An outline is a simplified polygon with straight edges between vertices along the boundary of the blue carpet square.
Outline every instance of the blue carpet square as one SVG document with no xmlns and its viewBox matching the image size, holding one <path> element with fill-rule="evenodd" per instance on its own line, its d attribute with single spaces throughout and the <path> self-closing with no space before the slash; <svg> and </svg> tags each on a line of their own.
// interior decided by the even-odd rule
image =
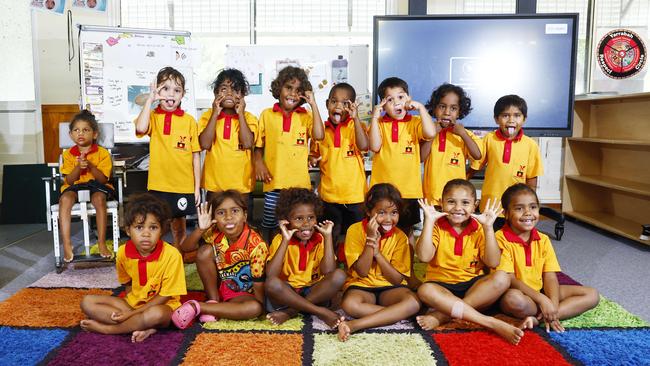
<svg viewBox="0 0 650 366">
<path fill-rule="evenodd" d="M 571 356 L 581 361 L 586 365 L 650 365 L 650 329 L 631 329 L 629 330 L 569 330 L 564 333 L 560 333 L 552 332 L 550 335 L 553 340 L 563 346 Z"/>
<path fill-rule="evenodd" d="M 68 331 L 58 329 L 38 330 L 16 329 L 8 327 L 0 327 L 0 365 L 33 365 L 43 360 L 47 354 L 60 345 L 68 334 Z"/>
</svg>

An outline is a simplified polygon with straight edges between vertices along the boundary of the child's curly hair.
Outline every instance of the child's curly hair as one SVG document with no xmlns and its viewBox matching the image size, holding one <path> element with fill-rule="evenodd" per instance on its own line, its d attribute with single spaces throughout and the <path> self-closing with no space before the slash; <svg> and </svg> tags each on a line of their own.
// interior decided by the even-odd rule
<svg viewBox="0 0 650 366">
<path fill-rule="evenodd" d="M 69 131 L 72 132 L 76 123 L 80 121 L 84 121 L 88 123 L 94 132 L 99 132 L 99 126 L 95 116 L 88 110 L 84 109 L 74 116 L 71 121 L 69 125 Z"/>
<path fill-rule="evenodd" d="M 308 79 L 306 72 L 302 69 L 298 67 L 291 66 L 287 66 L 281 70 L 276 78 L 272 81 L 270 90 L 272 94 L 275 99 L 280 99 L 280 92 L 284 84 L 293 80 L 296 79 L 300 82 L 299 92 L 303 93 L 306 91 L 312 91 L 313 89 L 311 84 Z"/>
<path fill-rule="evenodd" d="M 158 72 L 156 80 L 156 85 L 159 85 L 163 83 L 167 80 L 171 79 L 178 83 L 184 91 L 185 89 L 185 79 L 183 75 L 177 70 L 173 68 L 168 66 L 163 68 Z"/>
<path fill-rule="evenodd" d="M 537 203 L 539 206 L 539 200 L 537 195 L 535 191 L 529 186 L 523 183 L 517 183 L 505 189 L 507 190 L 502 194 L 501 201 L 502 206 L 505 212 L 507 211 L 509 205 L 512 200 L 517 194 L 526 193 L 530 194 L 534 196 Z"/>
<path fill-rule="evenodd" d="M 168 230 L 171 217 L 171 211 L 168 205 L 160 199 L 150 193 L 138 193 L 129 196 L 124 215 L 124 224 L 127 228 L 136 223 L 142 223 L 146 218 L 147 214 L 152 214 L 160 223 L 163 235 Z"/>
<path fill-rule="evenodd" d="M 452 84 L 444 83 L 433 91 L 429 100 L 425 105 L 428 111 L 432 115 L 434 115 L 434 111 L 436 107 L 440 102 L 443 97 L 450 93 L 455 93 L 459 99 L 459 111 L 458 120 L 462 119 L 470 113 L 472 109 L 471 104 L 471 100 L 462 87 Z"/>
<path fill-rule="evenodd" d="M 216 210 L 225 200 L 229 198 L 233 200 L 235 204 L 239 207 L 246 213 L 248 209 L 248 205 L 241 193 L 237 190 L 233 189 L 229 189 L 224 191 L 220 191 L 214 194 L 210 200 L 210 206 L 213 211 L 213 214 L 216 214 Z"/>
<path fill-rule="evenodd" d="M 364 205 L 368 216 L 377 203 L 382 200 L 387 200 L 394 203 L 400 215 L 405 213 L 405 206 L 399 190 L 391 184 L 387 183 L 379 183 L 372 186 L 366 195 Z"/>
<path fill-rule="evenodd" d="M 249 84 L 244 74 L 240 70 L 232 68 L 227 68 L 220 71 L 216 78 L 212 83 L 211 86 L 215 95 L 218 93 L 218 88 L 226 81 L 230 81 L 232 89 L 240 93 L 244 96 L 248 95 L 249 89 Z"/>
<path fill-rule="evenodd" d="M 321 216 L 323 209 L 323 204 L 319 197 L 311 190 L 303 188 L 289 188 L 281 190 L 277 203 L 276 210 L 276 215 L 278 219 L 288 220 L 291 213 L 295 206 L 302 204 L 314 206 L 314 211 L 317 216 Z"/>
<path fill-rule="evenodd" d="M 465 179 L 452 179 L 446 183 L 443 189 L 442 194 L 443 197 L 451 192 L 451 190 L 457 187 L 463 187 L 467 189 L 471 194 L 475 201 L 477 197 L 476 190 L 474 185 L 469 181 Z"/>
</svg>

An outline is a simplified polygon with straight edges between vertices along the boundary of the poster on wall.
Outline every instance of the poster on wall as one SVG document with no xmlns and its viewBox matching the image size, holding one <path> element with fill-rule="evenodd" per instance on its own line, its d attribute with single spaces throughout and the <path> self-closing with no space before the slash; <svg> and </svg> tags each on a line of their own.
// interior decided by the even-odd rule
<svg viewBox="0 0 650 366">
<path fill-rule="evenodd" d="M 65 8 L 65 4 L 66 0 L 29 0 L 31 4 L 31 8 L 37 10 L 56 14 L 61 15 L 63 14 Z"/>
<path fill-rule="evenodd" d="M 72 0 L 72 7 L 76 9 L 84 9 L 102 12 L 105 12 L 107 7 L 107 2 L 110 0 Z"/>
<path fill-rule="evenodd" d="M 603 74 L 613 79 L 623 79 L 631 77 L 642 71 L 647 61 L 647 50 L 643 39 L 636 33 L 630 30 L 624 29 L 614 29 L 603 35 L 596 47 L 596 55 L 598 65 Z"/>
</svg>

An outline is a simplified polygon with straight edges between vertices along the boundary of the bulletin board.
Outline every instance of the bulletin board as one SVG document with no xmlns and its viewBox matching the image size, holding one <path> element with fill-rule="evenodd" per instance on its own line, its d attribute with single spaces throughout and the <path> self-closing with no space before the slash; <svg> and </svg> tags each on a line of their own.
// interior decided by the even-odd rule
<svg viewBox="0 0 650 366">
<path fill-rule="evenodd" d="M 307 71 L 322 118 L 326 118 L 327 114 L 325 102 L 333 85 L 338 82 L 346 82 L 352 85 L 357 93 L 357 100 L 361 105 L 359 111 L 362 118 L 369 114 L 370 103 L 369 86 L 369 45 L 317 46 L 312 46 L 289 45 L 285 46 L 272 45 L 252 45 L 240 46 L 228 45 L 225 60 L 226 67 L 237 68 L 244 73 L 250 85 L 250 93 L 246 98 L 246 109 L 252 113 L 259 115 L 262 110 L 271 107 L 276 101 L 271 94 L 270 87 L 272 80 L 276 77 L 279 70 L 289 65 L 301 67 Z"/>
<path fill-rule="evenodd" d="M 191 42 L 190 32 L 79 25 L 79 42 L 81 93 L 81 105 L 94 113 L 100 122 L 109 122 L 115 125 L 115 143 L 143 143 L 149 141 L 145 138 L 136 138 L 134 122 L 147 98 L 151 84 L 160 69 L 166 66 L 174 67 L 184 75 L 186 82 L 185 86 L 186 92 L 181 104 L 183 110 L 196 118 L 193 68 L 200 59 L 197 49 Z"/>
</svg>

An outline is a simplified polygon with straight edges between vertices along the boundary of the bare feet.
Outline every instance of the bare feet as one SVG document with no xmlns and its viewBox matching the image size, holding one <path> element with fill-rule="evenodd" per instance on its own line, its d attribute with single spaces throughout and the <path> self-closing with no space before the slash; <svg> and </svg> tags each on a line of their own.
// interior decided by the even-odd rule
<svg viewBox="0 0 650 366">
<path fill-rule="evenodd" d="M 532 329 L 538 325 L 539 325 L 539 322 L 536 317 L 532 316 L 528 316 L 520 323 L 519 328 L 523 330 L 526 329 Z"/>
<path fill-rule="evenodd" d="M 524 334 L 523 330 L 497 319 L 494 319 L 492 330 L 510 343 L 516 345 L 519 343 Z"/>
<path fill-rule="evenodd" d="M 132 343 L 142 342 L 143 341 L 150 336 L 157 332 L 157 330 L 152 328 L 153 329 L 141 330 L 133 331 L 131 339 Z"/>
<path fill-rule="evenodd" d="M 266 317 L 272 324 L 276 325 L 280 325 L 289 320 L 292 316 L 290 313 L 285 310 L 279 310 L 270 313 L 266 315 Z"/>
<path fill-rule="evenodd" d="M 85 319 L 80 321 L 80 326 L 83 330 L 91 332 L 106 334 L 107 334 L 107 328 L 108 326 L 97 321 L 92 319 Z"/>
<path fill-rule="evenodd" d="M 338 339 L 343 342 L 348 340 L 351 333 L 352 332 L 348 322 L 344 320 L 342 320 L 338 325 Z"/>
<path fill-rule="evenodd" d="M 417 316 L 416 320 L 422 329 L 427 330 L 432 330 L 450 321 L 451 319 L 450 317 L 442 313 L 437 311 L 433 311 L 421 316 Z"/>
<path fill-rule="evenodd" d="M 342 321 L 346 320 L 343 316 L 339 316 L 338 314 L 327 309 L 326 313 L 322 315 L 319 315 L 319 318 L 325 322 L 331 329 L 336 329 Z"/>
<path fill-rule="evenodd" d="M 63 247 L 63 261 L 67 263 L 71 262 L 74 258 L 74 255 L 73 250 L 71 245 L 68 245 L 70 246 L 64 244 Z"/>
<path fill-rule="evenodd" d="M 112 256 L 112 252 L 107 248 L 106 243 L 98 243 L 98 247 L 99 253 L 102 258 L 111 258 Z"/>
</svg>

